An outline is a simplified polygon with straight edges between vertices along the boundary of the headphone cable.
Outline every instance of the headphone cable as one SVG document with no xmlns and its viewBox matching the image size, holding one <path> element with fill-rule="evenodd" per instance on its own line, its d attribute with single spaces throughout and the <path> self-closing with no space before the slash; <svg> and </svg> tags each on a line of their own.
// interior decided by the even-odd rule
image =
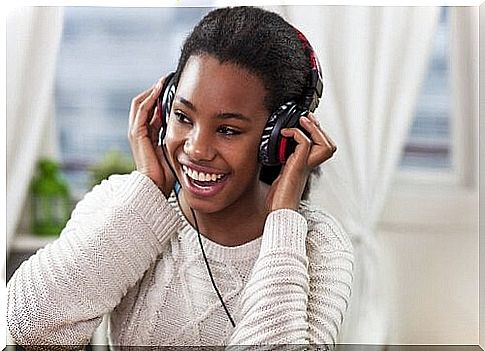
<svg viewBox="0 0 485 351">
<path fill-rule="evenodd" d="M 198 237 L 203 256 L 206 263 L 206 264 L 208 271 L 210 277 L 214 288 L 231 323 L 234 328 L 235 324 L 229 312 L 217 287 L 211 271 L 209 265 L 202 242 L 201 236 L 198 225 L 196 217 L 193 209 L 190 207 L 194 220 L 197 229 Z"/>
<path fill-rule="evenodd" d="M 222 296 L 219 291 L 217 287 L 210 268 L 203 245 L 199 228 L 196 216 L 194 210 L 190 207 L 191 212 L 194 220 L 199 242 L 203 256 L 208 272 L 210 278 L 215 291 L 233 327 L 235 327 L 235 323 L 229 312 L 229 311 L 223 300 Z M 168 160 L 168 158 L 166 155 L 164 144 L 162 143 L 161 147 L 164 158 L 174 176 L 181 187 L 181 184 L 174 169 Z M 174 191 L 177 201 L 177 202 L 180 207 L 180 203 L 178 195 L 178 192 L 175 188 Z"/>
</svg>

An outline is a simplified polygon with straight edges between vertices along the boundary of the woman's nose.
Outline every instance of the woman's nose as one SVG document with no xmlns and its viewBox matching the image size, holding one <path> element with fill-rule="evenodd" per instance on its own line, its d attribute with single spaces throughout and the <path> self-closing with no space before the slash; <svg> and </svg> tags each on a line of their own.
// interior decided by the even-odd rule
<svg viewBox="0 0 485 351">
<path fill-rule="evenodd" d="M 197 161 L 211 161 L 215 156 L 215 149 L 214 151 L 212 140 L 210 136 L 199 129 L 199 130 L 194 129 L 185 142 L 183 150 L 192 160 Z"/>
</svg>

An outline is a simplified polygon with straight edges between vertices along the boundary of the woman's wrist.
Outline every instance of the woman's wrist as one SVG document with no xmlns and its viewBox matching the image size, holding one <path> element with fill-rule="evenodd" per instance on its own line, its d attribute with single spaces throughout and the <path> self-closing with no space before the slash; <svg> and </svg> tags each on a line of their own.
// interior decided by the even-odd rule
<svg viewBox="0 0 485 351">
<path fill-rule="evenodd" d="M 301 195 L 298 191 L 296 194 L 291 194 L 294 192 L 285 191 L 287 192 L 279 191 L 274 197 L 271 206 L 271 211 L 275 211 L 279 209 L 290 209 L 296 211 L 299 207 Z"/>
<path fill-rule="evenodd" d="M 277 211 L 278 210 L 285 209 L 297 211 L 299 207 L 299 204 L 293 203 L 283 203 L 281 204 L 276 204 L 271 208 L 271 212 Z"/>
</svg>

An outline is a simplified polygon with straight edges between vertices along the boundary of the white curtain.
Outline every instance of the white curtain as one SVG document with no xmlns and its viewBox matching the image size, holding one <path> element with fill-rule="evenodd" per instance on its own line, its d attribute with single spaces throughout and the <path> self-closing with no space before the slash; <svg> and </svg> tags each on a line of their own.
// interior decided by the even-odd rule
<svg viewBox="0 0 485 351">
<path fill-rule="evenodd" d="M 53 96 L 56 59 L 62 31 L 63 15 L 63 8 L 51 7 L 23 7 L 11 9 L 7 15 L 7 57 L 6 61 L 7 67 L 7 163 L 6 167 L 7 183 L 7 249 L 12 239 L 21 214 L 28 192 L 29 186 L 35 167 L 36 162 L 40 156 L 55 156 L 56 152 L 54 120 L 54 101 Z"/>
<path fill-rule="evenodd" d="M 463 186 L 476 187 L 478 176 L 478 157 L 477 153 L 479 136 L 478 129 L 479 118 L 478 103 L 479 98 L 478 94 L 479 60 L 479 8 L 471 6 L 460 6 L 458 7 L 450 7 L 450 33 L 451 41 L 450 45 L 451 89 L 453 112 L 452 125 L 453 139 L 458 141 L 454 150 L 453 161 L 458 173 L 458 177 L 463 180 Z"/>
<path fill-rule="evenodd" d="M 322 176 L 312 192 L 311 199 L 322 207 L 327 209 L 339 219 L 351 236 L 355 252 L 355 258 L 353 295 L 340 338 L 339 343 L 386 344 L 386 282 L 381 279 L 378 243 L 375 239 L 376 226 L 409 129 L 421 83 L 425 75 L 434 32 L 439 18 L 439 7 L 429 7 L 291 6 L 281 9 L 281 13 L 307 36 L 319 57 L 324 74 L 324 95 L 317 113 L 322 125 L 336 142 L 338 149 L 335 157 L 325 164 Z"/>
<path fill-rule="evenodd" d="M 8 248 L 12 240 L 24 206 L 36 162 L 41 155 L 55 157 L 57 152 L 55 140 L 54 111 L 54 98 L 53 94 L 56 58 L 62 32 L 63 14 L 62 8 L 48 7 L 23 7 L 21 8 L 11 8 L 7 14 L 6 33 L 6 69 L 7 96 L 6 103 L 7 111 L 6 118 L 7 126 L 6 137 L 7 141 L 6 148 L 7 159 L 6 168 L 6 205 L 7 209 L 6 224 L 6 244 Z M 5 267 L 3 267 L 0 279 L 2 283 L 2 301 L 6 301 Z M 5 327 L 1 334 L 8 344 L 14 344 L 13 340 Z M 3 249 L 2 254 L 7 254 Z M 5 260 L 3 256 L 2 265 Z"/>
</svg>

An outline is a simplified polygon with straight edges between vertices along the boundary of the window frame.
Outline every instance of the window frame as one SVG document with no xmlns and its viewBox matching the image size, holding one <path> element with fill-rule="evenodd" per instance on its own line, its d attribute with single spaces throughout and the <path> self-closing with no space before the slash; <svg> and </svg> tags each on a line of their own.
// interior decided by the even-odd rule
<svg viewBox="0 0 485 351">
<path fill-rule="evenodd" d="M 419 228 L 429 230 L 436 230 L 445 226 L 465 230 L 478 230 L 478 142 L 479 138 L 478 117 L 478 7 L 450 7 L 450 75 L 452 106 L 451 113 L 451 147 L 452 167 L 449 172 L 426 170 L 398 169 L 389 190 L 388 196 L 379 223 L 380 229 L 391 230 Z"/>
</svg>

